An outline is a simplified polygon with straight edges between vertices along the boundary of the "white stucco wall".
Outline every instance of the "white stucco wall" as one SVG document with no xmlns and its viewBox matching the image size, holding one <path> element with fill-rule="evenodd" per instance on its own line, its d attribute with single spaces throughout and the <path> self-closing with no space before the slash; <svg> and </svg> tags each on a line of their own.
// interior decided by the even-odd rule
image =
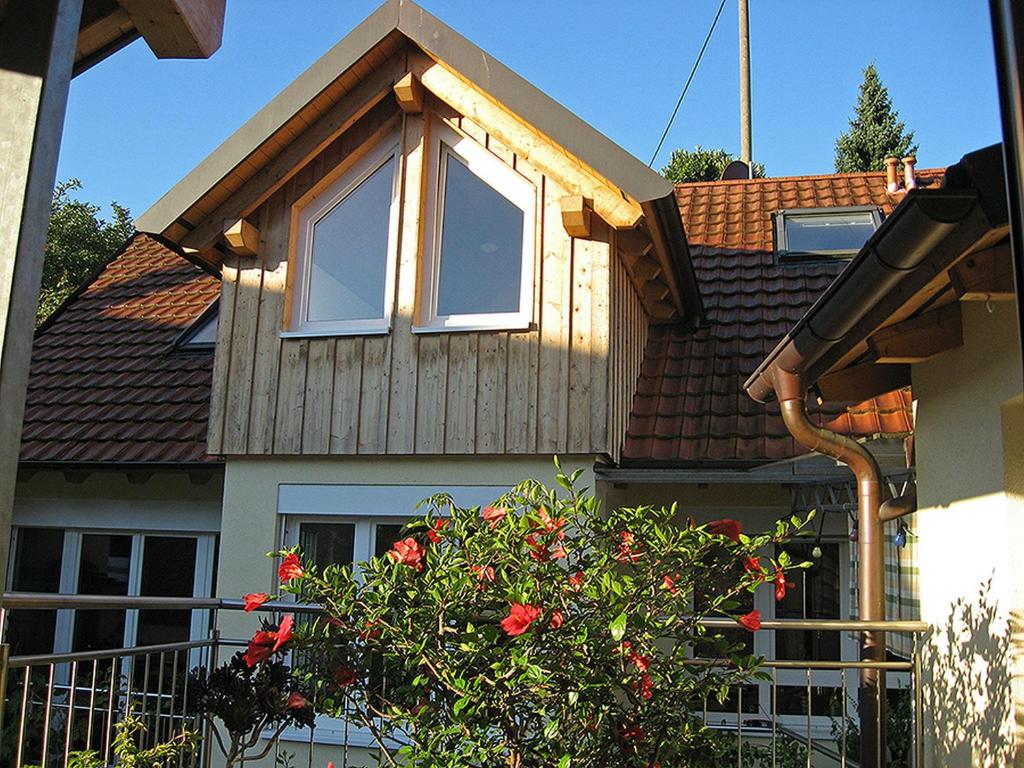
<svg viewBox="0 0 1024 768">
<path fill-rule="evenodd" d="M 1013 656 L 1023 637 L 1013 618 L 1024 608 L 1024 561 L 1020 548 L 1024 524 L 1021 491 L 1024 454 L 1021 449 L 1021 401 L 1021 363 L 1013 303 L 995 302 L 990 313 L 983 302 L 963 303 L 964 346 L 913 367 L 913 392 L 917 401 L 916 442 L 919 511 L 916 517 L 923 619 L 935 626 L 925 656 L 927 766 L 1000 766 L 1013 764 L 1020 738 L 1013 716 L 1024 700 L 1013 694 Z"/>
</svg>

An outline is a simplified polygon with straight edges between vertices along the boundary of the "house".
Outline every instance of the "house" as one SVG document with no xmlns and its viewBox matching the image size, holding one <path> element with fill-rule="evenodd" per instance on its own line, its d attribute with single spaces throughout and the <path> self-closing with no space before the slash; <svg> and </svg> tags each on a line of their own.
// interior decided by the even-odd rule
<svg viewBox="0 0 1024 768">
<path fill-rule="evenodd" d="M 932 625 L 923 656 L 924 764 L 940 766 L 1006 765 L 1018 762 L 1021 754 L 1019 659 L 1022 572 L 1016 557 L 1021 494 L 1022 368 L 1002 148 L 998 145 L 968 154 L 946 172 L 942 188 L 913 190 L 833 283 L 758 366 L 744 386 L 754 400 L 777 399 L 794 414 L 794 433 L 806 438 L 799 416 L 806 388 L 814 385 L 865 397 L 896 384 L 912 384 L 916 405 L 914 444 L 917 473 L 916 498 L 905 506 L 915 510 L 922 619 Z"/>
<path fill-rule="evenodd" d="M 822 510 L 808 554 L 820 563 L 786 602 L 763 604 L 766 617 L 845 618 L 853 614 L 849 473 L 830 460 L 808 456 L 787 431 L 777 407 L 765 410 L 746 397 L 742 383 L 910 191 L 882 173 L 718 182 L 675 187 L 414 4 L 389 1 L 239 129 L 138 221 L 139 234 L 37 336 L 15 513 L 15 590 L 233 596 L 277 586 L 268 552 L 295 543 L 317 559 L 362 560 L 388 549 L 417 500 L 444 489 L 465 505 L 482 504 L 524 477 L 548 478 L 555 453 L 609 504 L 680 502 L 682 511 L 703 520 L 728 514 L 757 529 L 792 511 Z M 910 395 L 903 380 L 859 398 L 842 397 L 813 412 L 816 423 L 869 441 L 893 485 L 909 477 L 904 439 L 913 429 Z M 145 615 L 111 610 L 101 622 L 79 624 L 72 611 L 14 618 L 19 652 L 92 648 L 153 637 Z M 856 650 L 855 640 L 764 635 L 755 637 L 756 652 L 803 661 Z M 802 728 L 809 716 L 803 671 L 779 677 L 779 713 Z M 164 637 L 201 637 L 201 620 L 186 613 L 159 629 Z M 842 681 L 824 673 L 814 679 L 813 707 L 820 716 Z M 767 689 L 743 696 L 746 715 L 772 711 Z M 911 186 L 938 187 L 943 171 L 910 171 Z M 252 621 L 221 616 L 225 636 L 245 637 Z M 895 611 L 913 602 L 898 579 L 890 593 Z M 348 737 L 326 722 L 316 736 L 327 743 Z M 894 563 L 908 556 L 892 546 Z"/>
</svg>

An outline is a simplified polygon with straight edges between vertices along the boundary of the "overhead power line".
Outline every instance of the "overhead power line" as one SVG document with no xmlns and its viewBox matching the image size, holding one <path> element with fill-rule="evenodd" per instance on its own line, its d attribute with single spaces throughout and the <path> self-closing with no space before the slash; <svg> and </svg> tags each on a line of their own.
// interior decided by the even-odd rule
<svg viewBox="0 0 1024 768">
<path fill-rule="evenodd" d="M 683 88 L 662 135 L 648 165 L 652 167 L 672 126 L 700 64 L 724 8 L 726 0 L 722 0 L 706 36 Z"/>
</svg>

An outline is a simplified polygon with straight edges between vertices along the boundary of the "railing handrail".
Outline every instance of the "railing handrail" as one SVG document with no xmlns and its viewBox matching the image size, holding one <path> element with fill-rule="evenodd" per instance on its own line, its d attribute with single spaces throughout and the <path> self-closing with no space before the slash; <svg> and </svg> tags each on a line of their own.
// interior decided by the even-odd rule
<svg viewBox="0 0 1024 768">
<path fill-rule="evenodd" d="M 93 595 L 54 593 L 6 592 L 0 598 L 0 609 L 135 609 L 168 610 L 198 609 L 243 610 L 246 602 L 235 598 L 195 598 Z M 878 631 L 916 633 L 926 633 L 931 627 L 926 622 L 905 620 L 869 621 L 838 619 L 777 619 L 761 621 L 761 629 L 772 631 Z M 283 601 L 269 601 L 256 609 L 264 612 L 321 613 L 323 608 L 320 604 Z M 705 618 L 698 623 L 710 629 L 731 629 L 737 626 L 734 620 L 726 618 Z"/>
<path fill-rule="evenodd" d="M 19 668 L 42 665 L 120 658 L 160 653 L 170 653 L 214 646 L 219 644 L 218 639 L 208 638 L 199 640 L 109 649 L 48 654 L 21 655 L 9 657 L 8 664 L 9 668 Z"/>
</svg>

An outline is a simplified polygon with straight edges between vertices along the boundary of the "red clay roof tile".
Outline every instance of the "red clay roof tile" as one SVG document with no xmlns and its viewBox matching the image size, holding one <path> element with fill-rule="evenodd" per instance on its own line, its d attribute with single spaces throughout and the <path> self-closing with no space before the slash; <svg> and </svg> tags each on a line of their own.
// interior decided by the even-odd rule
<svg viewBox="0 0 1024 768">
<path fill-rule="evenodd" d="M 187 463 L 220 461 L 206 454 L 205 447 L 213 353 L 185 354 L 173 352 L 174 342 L 219 294 L 219 281 L 147 235 L 136 235 L 120 254 L 38 334 L 34 344 L 20 459 L 32 462 L 136 462 Z"/>
</svg>

